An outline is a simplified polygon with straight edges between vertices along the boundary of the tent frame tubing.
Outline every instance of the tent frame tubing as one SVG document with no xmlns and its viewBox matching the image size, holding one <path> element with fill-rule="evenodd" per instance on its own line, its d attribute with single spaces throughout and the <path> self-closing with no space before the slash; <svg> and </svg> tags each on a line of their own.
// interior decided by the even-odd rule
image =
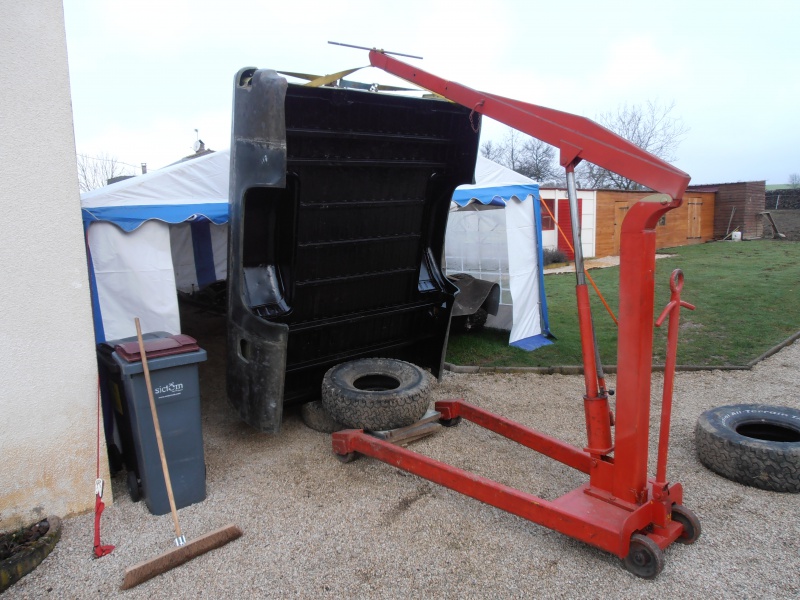
<svg viewBox="0 0 800 600">
<path fill-rule="evenodd" d="M 586 393 L 584 399 L 588 445 L 582 450 L 459 400 L 436 403 L 444 424 L 454 424 L 462 417 L 589 475 L 589 482 L 550 502 L 378 439 L 358 429 L 333 434 L 333 451 L 342 458 L 362 453 L 625 558 L 635 554 L 631 544 L 632 535 L 645 536 L 658 547 L 650 550 L 652 561 L 663 565 L 663 556 L 652 556 L 678 539 L 690 544 L 700 533 L 685 530 L 683 521 L 672 520 L 673 506 L 682 504 L 682 484 L 665 482 L 665 456 L 659 462 L 658 482 L 647 476 L 648 460 L 653 321 L 656 224 L 663 215 L 679 206 L 690 176 L 591 121 L 578 116 L 481 92 L 440 78 L 374 50 L 370 52 L 370 64 L 558 147 L 567 176 L 572 213 L 577 211 L 573 168 L 584 159 L 659 191 L 639 201 L 628 211 L 621 230 L 619 327 L 618 334 L 616 422 L 610 408 L 597 349 L 584 273 L 579 269 L 580 231 L 572 231 L 575 242 L 578 309 Z M 668 446 L 669 422 L 662 422 L 659 448 Z M 677 328 L 671 328 L 667 344 L 673 354 L 677 344 Z M 637 571 L 625 562 L 629 569 L 644 578 L 657 575 Z M 577 225 L 577 214 L 573 214 L 573 226 Z M 611 438 L 614 424 L 616 443 Z"/>
</svg>

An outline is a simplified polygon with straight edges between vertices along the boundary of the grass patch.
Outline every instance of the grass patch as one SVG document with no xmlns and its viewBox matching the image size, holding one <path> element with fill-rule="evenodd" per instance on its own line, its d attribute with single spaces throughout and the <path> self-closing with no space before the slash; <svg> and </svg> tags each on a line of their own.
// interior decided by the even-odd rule
<svg viewBox="0 0 800 600">
<path fill-rule="evenodd" d="M 695 311 L 682 310 L 677 364 L 712 366 L 744 365 L 800 330 L 800 243 L 757 240 L 742 243 L 720 242 L 659 250 L 676 256 L 656 261 L 656 283 L 654 318 L 658 316 L 669 301 L 669 278 L 674 268 L 682 268 L 686 277 L 681 299 L 697 306 Z M 544 366 L 577 365 L 582 364 L 575 295 L 575 275 L 571 273 L 547 275 L 545 281 L 551 331 L 558 338 L 553 345 L 528 352 L 508 346 L 508 333 L 490 330 L 450 336 L 446 360 L 454 364 L 489 366 Z M 603 364 L 616 365 L 617 328 L 594 292 L 590 290 L 597 338 Z M 619 298 L 618 289 L 619 267 L 591 270 L 591 274 L 613 311 L 618 315 Z M 667 324 L 655 330 L 653 363 L 662 365 L 665 359 Z"/>
</svg>

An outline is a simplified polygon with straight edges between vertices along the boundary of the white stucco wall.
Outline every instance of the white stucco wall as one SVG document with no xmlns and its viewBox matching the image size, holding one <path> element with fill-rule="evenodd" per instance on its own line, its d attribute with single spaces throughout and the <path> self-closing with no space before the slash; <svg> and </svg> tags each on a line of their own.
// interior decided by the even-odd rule
<svg viewBox="0 0 800 600">
<path fill-rule="evenodd" d="M 589 190 L 579 189 L 576 194 L 581 201 L 581 240 L 583 254 L 585 258 L 595 257 L 596 248 L 596 190 Z M 555 199 L 555 219 L 560 220 L 558 212 L 558 200 L 568 200 L 567 190 L 549 188 L 540 190 L 541 198 L 546 199 Z M 543 247 L 548 248 L 556 248 L 559 234 L 557 228 L 552 230 L 543 232 Z M 565 232 L 572 242 L 572 233 L 571 229 Z"/>
<path fill-rule="evenodd" d="M 62 0 L 31 0 L 0 3 L 0 194 L 5 215 L 0 224 L 0 262 L 2 269 L 0 324 L 0 531 L 52 513 L 64 517 L 93 508 L 94 498 L 96 426 L 96 366 L 76 164 Z"/>
</svg>

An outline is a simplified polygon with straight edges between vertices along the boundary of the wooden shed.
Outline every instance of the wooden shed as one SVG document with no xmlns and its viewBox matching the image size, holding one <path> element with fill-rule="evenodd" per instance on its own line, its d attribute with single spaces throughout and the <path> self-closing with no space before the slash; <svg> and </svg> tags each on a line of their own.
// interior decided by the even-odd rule
<svg viewBox="0 0 800 600">
<path fill-rule="evenodd" d="M 669 212 L 657 224 L 657 248 L 680 246 L 701 243 L 714 239 L 715 225 L 715 195 L 713 191 L 687 191 L 680 207 Z M 596 212 L 595 257 L 619 255 L 620 235 L 622 221 L 629 208 L 642 198 L 654 192 L 647 191 L 596 190 Z"/>
<path fill-rule="evenodd" d="M 762 214 L 765 210 L 765 181 L 744 182 L 702 185 L 688 188 L 687 195 L 696 193 L 709 192 L 714 192 L 716 196 L 715 205 L 713 235 L 714 239 L 723 239 L 732 232 L 738 229 L 742 234 L 743 239 L 754 239 L 763 237 L 763 219 Z"/>
</svg>

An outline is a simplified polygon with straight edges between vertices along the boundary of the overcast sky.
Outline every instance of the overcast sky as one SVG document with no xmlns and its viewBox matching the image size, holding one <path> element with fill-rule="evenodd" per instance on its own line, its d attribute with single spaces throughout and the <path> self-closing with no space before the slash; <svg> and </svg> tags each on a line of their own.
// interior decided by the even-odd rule
<svg viewBox="0 0 800 600">
<path fill-rule="evenodd" d="M 418 55 L 425 60 L 403 59 L 437 75 L 478 89 L 594 118 L 623 104 L 644 104 L 649 100 L 676 104 L 673 113 L 690 129 L 678 151 L 677 166 L 690 174 L 694 184 L 766 179 L 768 184 L 787 182 L 790 174 L 800 172 L 800 33 L 800 3 L 795 0 L 673 0 L 669 2 L 561 0 L 424 1 L 298 0 L 225 1 L 183 0 L 64 0 L 77 151 L 87 155 L 110 154 L 125 163 L 156 169 L 191 153 L 197 130 L 208 148 L 221 149 L 229 147 L 233 75 L 243 66 L 323 74 L 369 64 L 366 51 L 328 45 L 328 40 Z M 371 67 L 349 77 L 360 82 L 401 83 Z M 497 123 L 484 123 L 483 139 L 501 139 L 505 132 Z"/>
</svg>

